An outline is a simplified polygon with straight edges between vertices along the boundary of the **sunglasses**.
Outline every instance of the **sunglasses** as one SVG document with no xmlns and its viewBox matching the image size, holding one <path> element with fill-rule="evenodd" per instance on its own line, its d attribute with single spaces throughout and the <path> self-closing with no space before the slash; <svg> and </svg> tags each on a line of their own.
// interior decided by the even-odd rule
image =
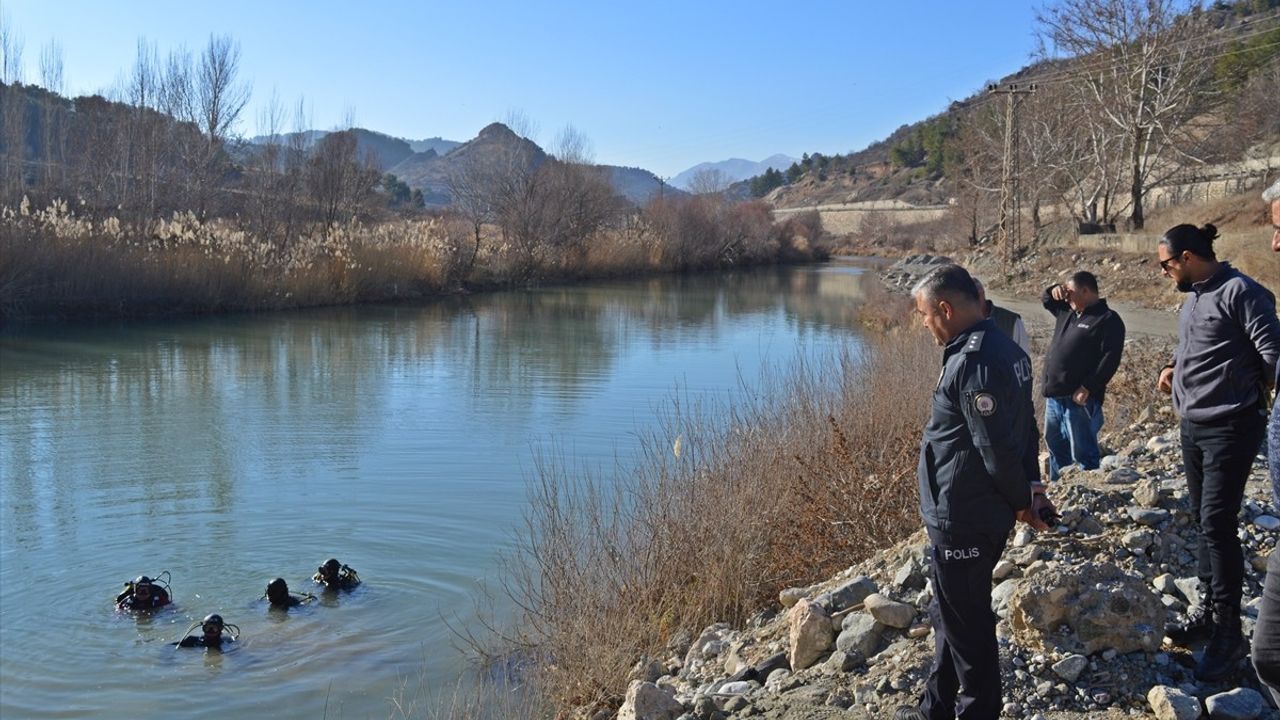
<svg viewBox="0 0 1280 720">
<path fill-rule="evenodd" d="M 1179 260 L 1179 258 L 1175 256 L 1159 261 L 1159 265 L 1162 271 L 1168 271 L 1169 264 L 1175 261 Z"/>
</svg>

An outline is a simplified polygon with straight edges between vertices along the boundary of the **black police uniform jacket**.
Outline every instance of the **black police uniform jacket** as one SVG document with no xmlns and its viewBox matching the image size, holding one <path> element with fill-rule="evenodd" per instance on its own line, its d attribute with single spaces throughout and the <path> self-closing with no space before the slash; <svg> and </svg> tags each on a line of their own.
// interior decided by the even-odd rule
<svg viewBox="0 0 1280 720">
<path fill-rule="evenodd" d="M 927 527 L 949 534 L 1007 534 L 1015 523 L 1015 512 L 1031 505 L 1031 484 L 1040 480 L 1038 457 L 1039 434 L 1034 416 L 1031 363 L 1026 353 L 987 319 L 955 337 L 944 349 L 943 366 L 932 400 L 931 415 L 923 434 L 918 471 L 922 514 Z"/>
</svg>

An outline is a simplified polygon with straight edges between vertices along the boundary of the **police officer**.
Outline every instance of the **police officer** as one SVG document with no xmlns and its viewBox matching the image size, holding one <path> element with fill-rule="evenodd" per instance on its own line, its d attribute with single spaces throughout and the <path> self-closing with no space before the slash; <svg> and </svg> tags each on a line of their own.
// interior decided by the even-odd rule
<svg viewBox="0 0 1280 720">
<path fill-rule="evenodd" d="M 1040 530 L 1055 513 L 1040 483 L 1037 431 L 1032 398 L 1032 370 L 1028 355 L 984 315 L 977 288 L 968 271 L 957 265 L 943 265 L 926 275 L 913 290 L 916 313 L 944 350 L 943 367 L 933 396 L 931 414 L 924 431 L 918 470 L 922 514 L 932 546 L 933 598 L 930 613 L 936 640 L 935 660 L 919 706 L 897 708 L 894 720 L 995 720 L 1002 708 L 995 614 L 991 608 L 991 574 L 1017 518 Z"/>
</svg>

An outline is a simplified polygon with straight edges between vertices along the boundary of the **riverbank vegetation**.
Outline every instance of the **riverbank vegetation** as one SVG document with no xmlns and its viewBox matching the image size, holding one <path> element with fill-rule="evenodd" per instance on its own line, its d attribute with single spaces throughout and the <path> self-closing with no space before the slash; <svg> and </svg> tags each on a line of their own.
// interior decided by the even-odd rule
<svg viewBox="0 0 1280 720">
<path fill-rule="evenodd" d="M 664 411 L 660 428 L 644 437 L 642 456 L 635 466 L 608 477 L 549 456 L 540 458 L 525 527 L 516 536 L 518 551 L 510 564 L 509 592 L 523 612 L 514 641 L 533 657 L 545 658 L 535 674 L 552 707 L 617 707 L 633 667 L 644 660 L 664 660 L 674 652 L 668 646 L 716 621 L 743 622 L 775 599 L 779 588 L 813 582 L 918 529 L 915 472 L 917 437 L 937 369 L 938 349 L 926 332 L 906 325 L 905 299 L 885 296 L 868 302 L 880 318 L 893 305 L 894 326 L 835 359 L 813 359 L 785 377 L 766 377 L 746 402 L 729 408 L 674 401 Z"/>
<path fill-rule="evenodd" d="M 0 319 L 17 316 L 64 317 L 271 309 L 402 300 L 458 291 L 660 272 L 695 271 L 825 258 L 817 216 L 774 223 L 768 208 L 755 203 L 731 205 L 710 197 L 661 201 L 619 216 L 568 245 L 512 242 L 500 226 L 483 225 L 477 242 L 468 223 L 451 216 L 363 220 L 357 217 L 338 224 L 301 224 L 292 235 L 263 236 L 229 218 L 200 218 L 190 211 L 132 226 L 113 215 L 80 214 L 60 199 L 36 211 L 25 200 L 16 208 L 0 208 Z"/>
</svg>

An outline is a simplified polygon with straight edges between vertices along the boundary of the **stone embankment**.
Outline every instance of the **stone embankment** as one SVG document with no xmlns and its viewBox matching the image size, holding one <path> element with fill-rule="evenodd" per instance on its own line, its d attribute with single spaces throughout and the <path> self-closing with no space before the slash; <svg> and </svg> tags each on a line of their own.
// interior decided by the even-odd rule
<svg viewBox="0 0 1280 720">
<path fill-rule="evenodd" d="M 1097 471 L 1067 471 L 1050 493 L 1062 514 L 1061 526 L 1040 534 L 1019 526 L 994 574 L 993 587 L 1004 688 L 1005 718 L 1114 718 L 1154 714 L 1163 719 L 1280 717 L 1267 702 L 1247 661 L 1226 683 L 1207 684 L 1194 680 L 1195 652 L 1165 642 L 1162 628 L 1198 602 L 1194 554 L 1196 543 L 1172 412 L 1168 407 L 1143 411 L 1134 425 L 1109 437 L 1116 450 Z M 923 531 L 816 586 L 783 590 L 775 607 L 759 613 L 746 628 L 719 624 L 671 643 L 668 655 L 637 664 L 619 719 L 642 720 L 885 718 L 899 705 L 916 703 L 928 672 L 935 640 L 929 622 L 929 547 Z M 1280 520 L 1274 513 L 1264 459 L 1259 458 L 1248 483 L 1239 525 L 1248 564 L 1244 629 L 1250 634 L 1257 615 L 1266 557 L 1277 541 Z"/>
</svg>

